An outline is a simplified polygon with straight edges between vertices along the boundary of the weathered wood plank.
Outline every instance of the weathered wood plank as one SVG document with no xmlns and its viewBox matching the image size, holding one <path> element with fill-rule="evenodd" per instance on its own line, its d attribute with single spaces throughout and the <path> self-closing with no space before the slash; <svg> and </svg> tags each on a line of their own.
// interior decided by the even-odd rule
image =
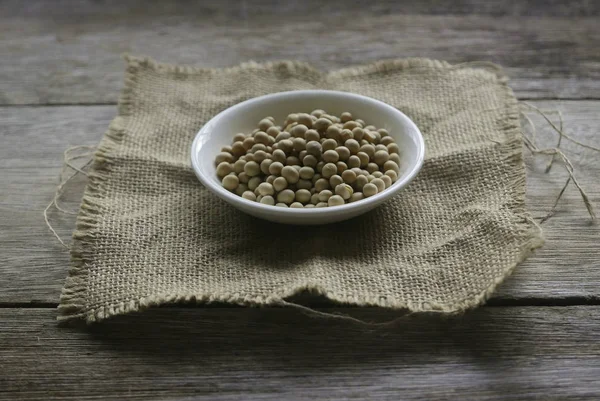
<svg viewBox="0 0 600 401">
<path fill-rule="evenodd" d="M 364 11 L 382 15 L 392 12 L 397 13 L 435 15 L 467 15 L 472 14 L 497 16 L 518 16 L 523 15 L 541 17 L 588 17 L 600 15 L 600 6 L 597 2 L 581 1 L 573 1 L 566 3 L 560 0 L 459 0 L 451 2 L 445 2 L 437 0 L 425 0 L 417 2 L 409 2 L 394 0 L 380 0 L 374 4 L 364 0 L 357 0 L 354 5 L 349 5 L 341 0 L 322 2 L 318 0 L 286 0 L 254 0 L 245 4 L 237 0 L 206 0 L 200 4 L 183 4 L 179 2 L 164 2 L 158 6 L 150 7 L 139 2 L 120 2 L 113 0 L 99 2 L 89 1 L 57 0 L 52 3 L 42 2 L 31 2 L 27 4 L 22 2 L 6 1 L 3 10 L 6 17 L 15 17 L 22 16 L 35 17 L 43 14 L 53 18 L 64 18 L 66 10 L 70 15 L 82 17 L 94 13 L 101 12 L 114 15 L 123 14 L 146 14 L 158 17 L 170 13 L 181 14 L 185 12 L 195 12 L 219 17 L 236 18 L 266 14 L 271 14 L 279 17 L 300 16 L 304 13 L 318 12 L 338 18 L 349 11 L 348 7 L 360 8 Z"/>
<path fill-rule="evenodd" d="M 600 54 L 597 46 L 600 35 L 598 3 L 583 0 L 571 3 L 532 1 L 527 2 L 474 0 L 458 2 L 429 1 L 423 2 L 386 2 L 300 1 L 231 2 L 227 1 L 191 2 L 171 2 L 150 6 L 144 1 L 67 1 L 48 3 L 40 0 L 24 2 L 13 0 L 0 4 L 0 104 L 114 103 L 121 85 L 123 66 L 120 55 L 125 52 L 145 54 L 167 62 L 185 63 L 208 67 L 227 66 L 250 60 L 300 59 L 326 70 L 383 59 L 403 57 L 426 57 L 456 62 L 487 60 L 504 65 L 513 79 L 513 85 L 519 97 L 540 98 L 600 98 Z"/>
<path fill-rule="evenodd" d="M 547 298 L 562 299 L 572 297 L 595 299 L 600 298 L 600 292 L 594 283 L 600 281 L 600 226 L 591 221 L 578 192 L 572 184 L 567 188 L 568 195 L 559 202 L 557 215 L 543 224 L 546 240 L 544 247 L 536 252 L 535 256 L 523 263 L 498 291 L 495 296 L 498 299 L 517 299 L 524 295 L 528 298 Z M 527 176 L 527 204 L 534 217 L 540 218 L 546 216 L 567 179 L 568 175 L 560 163 L 556 163 L 549 174 L 544 173 L 550 157 L 541 156 L 533 157 L 526 152 Z M 548 111 L 557 110 L 563 112 L 565 132 L 582 142 L 600 148 L 600 102 L 530 102 L 536 106 Z M 600 208 L 600 153 L 581 147 L 563 139 L 561 148 L 573 164 L 577 178 L 585 189 L 599 214 Z M 537 116 L 532 119 L 538 128 L 537 143 L 540 148 L 556 147 L 558 136 L 541 117 Z M 549 115 L 554 120 L 558 126 L 558 115 Z"/>
<path fill-rule="evenodd" d="M 64 149 L 76 145 L 94 145 L 100 140 L 110 121 L 116 115 L 116 107 L 111 106 L 95 107 L 54 107 L 8 108 L 0 109 L 0 120 L 2 144 L 0 151 L 0 291 L 0 299 L 4 302 L 57 302 L 61 286 L 69 267 L 69 257 L 67 252 L 52 235 L 45 225 L 42 212 L 52 198 L 58 184 Z M 58 233 L 67 241 L 74 226 L 75 217 L 54 212 L 50 216 L 55 224 Z M 64 204 L 71 210 L 76 210 L 82 195 L 84 180 L 77 180 L 67 193 Z"/>
<path fill-rule="evenodd" d="M 308 399 L 355 400 L 591 400 L 600 398 L 600 345 L 597 334 L 600 330 L 600 307 L 530 307 L 482 308 L 465 316 L 444 320 L 422 317 L 404 318 L 391 327 L 367 328 L 352 323 L 310 318 L 290 309 L 182 309 L 178 308 L 158 309 L 115 319 L 87 329 L 57 327 L 53 309 L 0 309 L 0 320 L 4 323 L 0 335 L 0 399 L 49 400 L 60 399 L 89 400 L 151 399 L 194 400 L 304 400 Z M 349 310 L 356 317 L 389 320 L 394 314 L 376 309 Z"/>
<path fill-rule="evenodd" d="M 73 107 L 18 107 L 0 108 L 3 145 L 0 149 L 0 260 L 0 303 L 56 302 L 69 266 L 69 255 L 52 236 L 44 224 L 42 211 L 50 200 L 58 182 L 63 150 L 69 145 L 92 144 L 99 140 L 116 111 L 114 106 Z M 496 301 L 511 299 L 562 299 L 574 297 L 598 299 L 600 295 L 600 251 L 598 247 L 600 226 L 589 224 L 589 218 L 576 190 L 571 186 L 559 204 L 559 213 L 545 224 L 547 245 L 517 269 L 514 275 L 499 290 L 495 297 Z M 534 102 L 536 106 L 548 109 L 560 109 L 564 114 L 566 130 L 579 140 L 600 146 L 600 117 L 598 113 L 600 102 L 590 101 L 567 101 L 563 102 Z M 567 178 L 559 163 L 550 174 L 543 174 L 546 158 L 528 158 L 528 204 L 535 217 L 542 217 L 548 211 Z M 593 201 L 600 207 L 600 157 L 592 151 L 583 149 L 564 141 L 563 147 L 574 163 L 579 178 Z M 73 217 L 52 212 L 51 217 L 59 233 L 67 240 L 73 225 Z M 83 180 L 70 185 L 66 205 L 76 210 L 81 194 Z M 545 146 L 551 145 L 556 138 L 546 127 L 538 133 L 539 142 Z M 537 125 L 544 126 L 540 119 L 536 118 Z"/>
</svg>

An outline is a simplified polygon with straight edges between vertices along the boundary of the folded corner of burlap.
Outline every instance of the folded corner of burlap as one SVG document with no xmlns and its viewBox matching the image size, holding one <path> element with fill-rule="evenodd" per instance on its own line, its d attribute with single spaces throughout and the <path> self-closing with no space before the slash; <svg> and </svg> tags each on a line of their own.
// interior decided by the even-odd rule
<svg viewBox="0 0 600 401">
<path fill-rule="evenodd" d="M 498 66 L 458 65 L 423 59 L 392 60 L 325 73 L 301 62 L 246 63 L 233 68 L 207 69 L 157 63 L 151 59 L 127 56 L 125 83 L 117 114 L 96 150 L 73 236 L 72 265 L 60 299 L 59 319 L 83 318 L 91 322 L 154 305 L 177 301 L 226 302 L 249 305 L 285 304 L 285 299 L 303 290 L 315 291 L 336 302 L 401 309 L 416 312 L 458 313 L 483 303 L 495 289 L 543 241 L 541 231 L 525 208 L 525 178 L 518 104 Z M 290 227 L 264 222 L 242 214 L 215 197 L 197 181 L 190 166 L 189 149 L 196 131 L 217 112 L 246 99 L 274 92 L 315 88 L 349 91 L 379 99 L 403 111 L 418 125 L 426 140 L 426 159 L 421 173 L 399 196 L 364 216 L 334 225 L 315 227 Z"/>
</svg>

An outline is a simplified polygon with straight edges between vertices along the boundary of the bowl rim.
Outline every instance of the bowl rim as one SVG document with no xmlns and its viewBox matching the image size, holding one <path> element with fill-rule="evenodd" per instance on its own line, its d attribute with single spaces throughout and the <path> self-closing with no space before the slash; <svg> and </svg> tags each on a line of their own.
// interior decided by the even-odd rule
<svg viewBox="0 0 600 401">
<path fill-rule="evenodd" d="M 355 211 L 359 209 L 366 208 L 394 196 L 399 191 L 411 182 L 421 169 L 424 161 L 425 145 L 422 133 L 413 121 L 398 109 L 384 102 L 370 97 L 349 92 L 326 90 L 295 90 L 293 91 L 277 92 L 252 98 L 236 104 L 220 112 L 204 124 L 197 133 L 192 143 L 191 150 L 191 160 L 193 169 L 197 177 L 205 187 L 221 198 L 242 208 L 251 207 L 263 212 L 284 215 L 322 215 Z M 279 99 L 297 95 L 318 95 L 322 94 L 334 95 L 369 102 L 379 107 L 387 109 L 414 129 L 417 148 L 416 162 L 410 166 L 408 173 L 402 180 L 398 180 L 385 190 L 373 196 L 354 202 L 329 208 L 286 208 L 263 204 L 243 198 L 218 185 L 203 173 L 198 158 L 198 150 L 204 137 L 204 133 L 210 128 L 218 124 L 219 120 L 230 114 L 246 107 L 252 103 Z"/>
</svg>

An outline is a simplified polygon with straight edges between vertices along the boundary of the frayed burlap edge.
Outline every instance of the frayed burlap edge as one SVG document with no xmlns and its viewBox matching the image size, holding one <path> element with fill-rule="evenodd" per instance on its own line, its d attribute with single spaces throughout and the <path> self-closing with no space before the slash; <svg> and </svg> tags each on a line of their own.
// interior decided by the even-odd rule
<svg viewBox="0 0 600 401">
<path fill-rule="evenodd" d="M 368 65 L 348 68 L 323 74 L 307 63 L 292 61 L 284 61 L 263 63 L 249 62 L 233 67 L 223 69 L 201 68 L 160 63 L 147 58 L 124 56 L 127 63 L 124 86 L 118 104 L 118 115 L 111 123 L 94 156 L 93 164 L 89 174 L 89 182 L 85 190 L 76 224 L 71 251 L 71 267 L 60 298 L 58 321 L 84 318 L 88 323 L 97 322 L 115 315 L 124 314 L 167 303 L 196 301 L 201 303 L 220 302 L 249 306 L 278 306 L 291 305 L 284 299 L 307 290 L 319 294 L 335 302 L 360 306 L 375 306 L 396 309 L 411 313 L 430 312 L 449 314 L 460 313 L 483 304 L 512 271 L 544 242 L 541 230 L 525 209 L 525 168 L 523 156 L 523 145 L 518 102 L 507 84 L 508 80 L 500 67 L 487 62 L 489 69 L 476 67 L 476 63 L 455 65 L 442 61 L 418 58 L 379 61 Z M 241 296 L 227 293 L 212 293 L 160 294 L 94 309 L 86 305 L 88 264 L 92 262 L 96 234 L 104 211 L 102 201 L 106 194 L 104 183 L 110 172 L 114 152 L 121 140 L 131 112 L 132 91 L 136 83 L 136 73 L 141 68 L 149 68 L 159 71 L 176 74 L 217 74 L 245 70 L 279 70 L 312 74 L 316 80 L 337 77 L 360 76 L 386 71 L 420 68 L 468 70 L 472 74 L 493 74 L 501 88 L 506 107 L 506 119 L 501 127 L 509 140 L 502 144 L 506 161 L 516 167 L 512 183 L 514 218 L 520 230 L 521 243 L 518 258 L 503 268 L 503 274 L 499 276 L 483 292 L 452 304 L 426 303 L 409 303 L 397 300 L 389 296 L 385 297 L 338 293 L 315 287 L 287 288 L 268 297 Z"/>
</svg>

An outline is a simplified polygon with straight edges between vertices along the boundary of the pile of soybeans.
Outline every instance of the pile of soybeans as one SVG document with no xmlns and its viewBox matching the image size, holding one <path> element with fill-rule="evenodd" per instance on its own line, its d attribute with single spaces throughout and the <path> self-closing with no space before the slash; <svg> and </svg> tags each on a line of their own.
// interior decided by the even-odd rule
<svg viewBox="0 0 600 401">
<path fill-rule="evenodd" d="M 274 117 L 266 117 L 259 122 L 257 127 L 251 134 L 239 133 L 234 136 L 232 145 L 223 147 L 215 160 L 217 174 L 224 188 L 248 200 L 281 207 L 304 208 L 339 206 L 373 196 L 391 186 L 398 179 L 400 162 L 398 146 L 386 129 L 378 129 L 344 111 L 339 117 L 327 114 L 324 110 L 315 110 L 310 113 L 296 113 L 288 115 L 282 126 L 277 126 Z"/>
</svg>

